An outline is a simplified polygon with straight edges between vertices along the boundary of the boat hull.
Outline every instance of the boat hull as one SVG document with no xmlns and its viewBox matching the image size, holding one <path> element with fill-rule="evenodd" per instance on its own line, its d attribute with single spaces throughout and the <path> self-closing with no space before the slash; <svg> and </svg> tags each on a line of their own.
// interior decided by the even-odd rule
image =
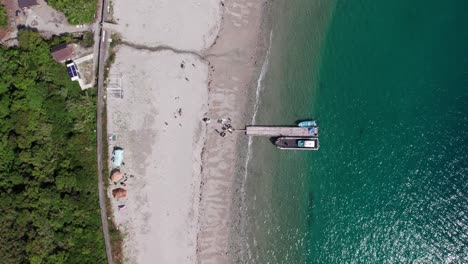
<svg viewBox="0 0 468 264">
<path fill-rule="evenodd" d="M 278 149 L 287 150 L 318 150 L 319 148 L 319 143 L 318 138 L 314 137 L 305 138 L 303 137 L 280 137 L 275 140 L 275 145 Z M 304 142 L 308 141 L 310 144 L 313 140 L 314 146 L 312 147 L 308 147 L 304 146 L 304 143 L 301 147 L 300 145 L 300 141 Z"/>
<path fill-rule="evenodd" d="M 313 120 L 309 121 L 305 121 L 299 122 L 298 126 L 301 127 L 314 127 L 318 126 L 317 122 Z"/>
</svg>

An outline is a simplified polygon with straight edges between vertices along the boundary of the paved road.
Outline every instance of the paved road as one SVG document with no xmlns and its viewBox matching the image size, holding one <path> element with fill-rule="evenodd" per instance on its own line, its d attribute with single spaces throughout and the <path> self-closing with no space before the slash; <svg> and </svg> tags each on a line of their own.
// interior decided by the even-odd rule
<svg viewBox="0 0 468 264">
<path fill-rule="evenodd" d="M 97 116 L 97 158 L 98 180 L 98 188 L 102 225 L 104 236 L 108 264 L 113 264 L 110 239 L 109 235 L 108 220 L 106 208 L 106 193 L 104 189 L 103 178 L 102 171 L 103 173 L 103 161 L 102 156 L 103 148 L 102 144 L 103 140 L 102 130 L 103 124 L 102 116 L 104 104 L 103 96 L 105 95 L 104 86 L 104 70 L 108 45 L 107 41 L 108 37 L 106 31 L 101 26 L 104 21 L 106 21 L 107 13 L 108 0 L 101 0 L 101 12 L 96 20 L 98 26 L 95 30 L 95 58 L 97 58 L 96 66 L 98 79 L 97 81 L 98 89 Z"/>
</svg>

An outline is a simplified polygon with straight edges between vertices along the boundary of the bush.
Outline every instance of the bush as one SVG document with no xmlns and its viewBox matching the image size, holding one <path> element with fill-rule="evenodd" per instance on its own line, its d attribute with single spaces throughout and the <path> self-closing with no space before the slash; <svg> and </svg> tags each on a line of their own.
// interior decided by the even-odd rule
<svg viewBox="0 0 468 264">
<path fill-rule="evenodd" d="M 83 39 L 80 44 L 85 47 L 93 47 L 94 43 L 94 36 L 93 32 L 88 32 L 90 31 L 84 33 Z"/>
</svg>

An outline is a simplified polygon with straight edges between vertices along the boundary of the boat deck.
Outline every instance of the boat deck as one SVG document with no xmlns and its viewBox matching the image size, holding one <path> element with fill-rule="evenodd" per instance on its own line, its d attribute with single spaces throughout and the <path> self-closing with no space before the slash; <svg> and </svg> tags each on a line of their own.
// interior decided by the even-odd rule
<svg viewBox="0 0 468 264">
<path fill-rule="evenodd" d="M 316 150 L 320 147 L 319 146 L 318 138 L 309 138 L 291 137 L 279 137 L 275 142 L 275 144 L 278 148 L 283 149 L 291 149 L 310 150 Z M 311 148 L 303 147 L 304 146 L 300 147 L 298 145 L 298 140 L 305 140 L 303 139 L 315 140 L 316 144 L 316 147 Z"/>
<path fill-rule="evenodd" d="M 314 137 L 318 136 L 318 127 L 311 128 L 303 127 L 298 127 L 276 126 L 246 126 L 246 135 L 251 136 L 260 136 L 279 137 L 283 136 L 296 137 Z"/>
</svg>

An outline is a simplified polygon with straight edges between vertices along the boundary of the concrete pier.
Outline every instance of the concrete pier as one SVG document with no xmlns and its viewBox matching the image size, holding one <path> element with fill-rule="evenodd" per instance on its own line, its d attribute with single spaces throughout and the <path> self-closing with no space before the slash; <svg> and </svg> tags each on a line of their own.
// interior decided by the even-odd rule
<svg viewBox="0 0 468 264">
<path fill-rule="evenodd" d="M 318 137 L 318 127 L 309 128 L 303 127 L 298 127 L 276 126 L 246 126 L 246 135 L 251 136 L 258 136 L 279 137 L 283 136 L 288 137 Z"/>
</svg>

